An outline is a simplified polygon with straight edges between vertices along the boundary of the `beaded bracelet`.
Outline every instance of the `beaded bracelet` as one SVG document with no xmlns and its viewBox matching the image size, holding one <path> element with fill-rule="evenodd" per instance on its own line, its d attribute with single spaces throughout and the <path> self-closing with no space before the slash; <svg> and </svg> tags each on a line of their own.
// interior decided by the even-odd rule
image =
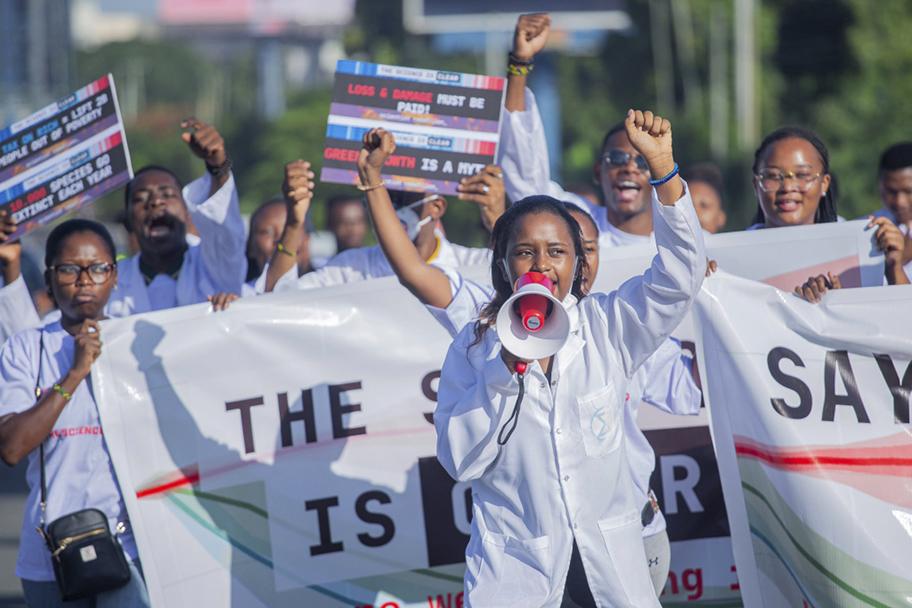
<svg viewBox="0 0 912 608">
<path fill-rule="evenodd" d="M 276 246 L 277 251 L 286 255 L 290 257 L 296 257 L 296 252 L 292 251 L 287 248 L 279 241 Z"/>
<path fill-rule="evenodd" d="M 67 402 L 69 402 L 72 396 L 68 391 L 66 391 L 59 383 L 53 385 L 53 390 L 57 393 Z"/>
<path fill-rule="evenodd" d="M 509 75 L 518 76 L 526 76 L 532 71 L 534 67 L 532 64 L 524 65 L 517 65 L 512 63 L 507 65 L 507 71 Z"/>
<path fill-rule="evenodd" d="M 675 163 L 673 169 L 666 175 L 660 178 L 656 179 L 650 179 L 649 184 L 653 186 L 658 186 L 663 184 L 667 182 L 677 175 L 679 171 L 679 167 L 678 163 Z"/>
<path fill-rule="evenodd" d="M 367 192 L 379 188 L 383 187 L 386 185 L 382 180 L 380 183 L 373 185 L 366 186 L 362 184 L 356 185 L 357 189 L 363 192 Z"/>
</svg>

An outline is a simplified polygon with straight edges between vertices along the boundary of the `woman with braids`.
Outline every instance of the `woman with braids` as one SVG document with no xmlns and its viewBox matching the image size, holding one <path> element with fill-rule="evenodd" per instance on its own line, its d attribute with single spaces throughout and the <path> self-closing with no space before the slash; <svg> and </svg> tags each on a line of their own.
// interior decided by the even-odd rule
<svg viewBox="0 0 912 608">
<path fill-rule="evenodd" d="M 453 478 L 471 483 L 473 492 L 472 536 L 466 551 L 466 598 L 468 606 L 659 606 L 645 557 L 641 519 L 642 508 L 630 469 L 624 427 L 625 387 L 638 368 L 660 346 L 685 315 L 702 282 L 706 264 L 699 221 L 673 159 L 670 123 L 650 112 L 630 111 L 624 125 L 629 139 L 650 165 L 656 190 L 652 201 L 658 254 L 646 275 L 630 280 L 612 294 L 587 294 L 584 285 L 587 261 L 579 224 L 560 202 L 547 196 L 532 196 L 510 207 L 493 228 L 491 276 L 495 294 L 478 321 L 465 326 L 452 343 L 442 370 L 435 416 L 439 461 Z M 531 270 L 547 275 L 571 319 L 571 337 L 555 356 L 525 362 L 503 348 L 493 323 L 518 278 Z M 369 188 L 379 180 L 379 168 L 364 162 L 361 178 Z M 376 137 L 361 154 L 393 145 L 391 137 Z"/>
<path fill-rule="evenodd" d="M 833 192 L 827 147 L 814 132 L 798 127 L 782 127 L 768 134 L 757 149 L 753 167 L 755 190 L 758 202 L 758 209 L 753 224 L 747 230 L 832 222 L 838 221 L 835 196 Z M 902 269 L 903 235 L 887 217 L 872 218 L 868 227 L 875 228 L 874 239 L 886 256 L 885 277 L 888 284 L 905 284 L 909 281 Z M 841 287 L 837 276 L 830 274 L 809 278 L 805 284 L 795 289 L 795 293 L 815 303 L 829 289 Z"/>
</svg>

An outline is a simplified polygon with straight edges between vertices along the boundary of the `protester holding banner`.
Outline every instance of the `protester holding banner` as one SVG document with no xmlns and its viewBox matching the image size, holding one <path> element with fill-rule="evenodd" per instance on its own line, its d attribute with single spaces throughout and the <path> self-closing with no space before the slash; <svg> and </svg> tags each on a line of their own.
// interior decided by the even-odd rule
<svg viewBox="0 0 912 608">
<path fill-rule="evenodd" d="M 883 207 L 873 215 L 887 217 L 896 224 L 905 236 L 905 251 L 903 261 L 906 275 L 912 276 L 912 142 L 902 142 L 892 145 L 882 154 L 879 164 L 879 190 Z"/>
<path fill-rule="evenodd" d="M 247 264 L 247 274 L 242 294 L 246 296 L 264 292 L 265 273 L 263 272 L 268 261 L 273 252 L 285 226 L 287 216 L 284 198 L 276 197 L 263 203 L 251 214 L 249 231 L 246 248 Z M 302 233 L 296 255 L 298 276 L 302 276 L 313 270 L 309 250 L 309 238 L 312 231 L 312 226 L 307 216 L 304 224 L 298 228 Z"/>
<path fill-rule="evenodd" d="M 118 531 L 119 540 L 131 564 L 131 581 L 124 587 L 97 595 L 92 606 L 113 608 L 149 606 L 149 602 L 126 509 L 102 431 L 97 407 L 87 379 L 102 347 L 99 321 L 104 318 L 103 310 L 117 280 L 114 244 L 108 231 L 98 223 L 85 220 L 70 220 L 54 228 L 46 244 L 46 283 L 61 312 L 61 318 L 41 328 L 26 329 L 12 337 L 0 351 L 0 457 L 11 466 L 28 455 L 27 481 L 30 489 L 22 529 L 16 572 L 21 579 L 27 605 L 45 607 L 81 605 L 61 602 L 48 548 L 35 530 L 37 526 L 84 508 L 98 508 L 107 515 L 110 529 Z M 37 448 L 43 441 L 47 474 L 47 511 L 39 509 L 39 461 Z"/>
<path fill-rule="evenodd" d="M 39 325 L 39 320 L 27 287 L 21 273 L 21 260 L 22 250 L 19 242 L 6 242 L 9 237 L 17 228 L 6 210 L 0 210 L 0 272 L 0 321 L 0 345 L 9 337 L 20 330 Z"/>
<path fill-rule="evenodd" d="M 333 257 L 321 269 L 300 277 L 293 272 L 293 257 L 302 245 L 296 226 L 303 221 L 311 202 L 314 176 L 307 162 L 298 160 L 286 165 L 286 175 L 283 190 L 288 208 L 286 226 L 266 269 L 265 288 L 266 292 L 321 287 L 393 275 L 394 271 L 380 246 L 349 249 Z M 450 242 L 439 228 L 438 223 L 446 212 L 447 202 L 442 195 L 400 191 L 393 195 L 397 215 L 422 259 L 438 267 L 450 268 L 487 262 L 490 254 L 488 250 L 461 246 Z M 491 210 L 504 209 L 504 191 L 499 169 L 493 166 L 485 168 L 477 175 L 463 183 L 461 196 L 478 203 L 484 218 Z"/>
<path fill-rule="evenodd" d="M 620 390 L 684 317 L 702 282 L 705 265 L 702 231 L 672 155 L 670 123 L 648 112 L 630 111 L 624 128 L 637 153 L 647 159 L 657 184 L 654 207 L 659 253 L 649 274 L 627 282 L 611 295 L 582 293 L 581 284 L 585 261 L 578 223 L 551 197 L 535 197 L 512 206 L 494 227 L 492 273 L 497 297 L 483 310 L 481 321 L 463 329 L 450 348 L 442 371 L 434 420 L 438 433 L 438 459 L 454 479 L 472 482 L 474 510 L 471 539 L 467 550 L 466 595 L 474 605 L 559 605 L 565 596 L 578 605 L 618 605 L 659 606 L 646 564 L 637 494 L 627 460 L 620 409 L 625 405 Z M 554 282 L 553 295 L 564 302 L 573 326 L 569 340 L 556 357 L 529 363 L 521 385 L 516 356 L 501 348 L 497 334 L 490 329 L 502 303 L 513 293 L 513 278 L 532 270 L 544 273 Z M 515 433 L 502 442 L 502 429 L 511 411 L 516 422 Z M 526 409 L 516 408 L 520 387 L 525 386 Z M 585 581 L 584 585 L 565 584 L 569 581 Z"/>
<path fill-rule="evenodd" d="M 747 230 L 831 222 L 838 221 L 835 197 L 830 189 L 829 158 L 826 146 L 815 133 L 799 127 L 783 127 L 768 134 L 756 150 L 753 167 L 753 179 L 758 205 L 754 222 Z M 888 284 L 908 284 L 909 280 L 902 268 L 904 245 L 903 236 L 895 225 L 886 216 L 871 219 L 868 228 L 877 227 L 873 235 L 874 242 L 885 253 L 885 279 Z M 840 287 L 832 276 L 819 275 L 808 279 L 806 283 L 795 288 L 795 293 L 811 301 L 817 301 L 829 289 Z"/>
<path fill-rule="evenodd" d="M 120 316 L 204 302 L 208 296 L 218 292 L 240 293 L 245 275 L 245 233 L 230 161 L 222 137 L 214 127 L 194 118 L 182 122 L 182 138 L 193 154 L 205 162 L 207 174 L 183 187 L 174 173 L 164 167 L 148 166 L 137 171 L 124 191 L 128 226 L 139 242 L 140 253 L 119 264 L 118 283 L 111 295 L 106 311 L 109 316 Z M 188 224 L 191 220 L 199 232 L 199 239 L 188 239 Z"/>
</svg>

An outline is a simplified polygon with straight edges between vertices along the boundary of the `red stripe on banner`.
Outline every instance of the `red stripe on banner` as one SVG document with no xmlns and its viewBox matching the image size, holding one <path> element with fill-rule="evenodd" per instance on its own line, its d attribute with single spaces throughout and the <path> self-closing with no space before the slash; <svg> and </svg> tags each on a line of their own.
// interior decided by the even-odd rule
<svg viewBox="0 0 912 608">
<path fill-rule="evenodd" d="M 736 445 L 736 453 L 743 456 L 754 457 L 774 465 L 781 465 L 787 467 L 798 467 L 832 465 L 872 466 L 894 466 L 899 467 L 912 466 L 912 458 L 894 457 L 863 457 L 825 456 L 812 454 L 801 456 L 786 456 L 752 446 L 743 445 Z"/>
<path fill-rule="evenodd" d="M 179 478 L 167 483 L 137 491 L 136 496 L 140 499 L 169 491 L 178 487 L 193 485 L 199 482 L 200 477 L 198 471 L 189 475 Z"/>
</svg>

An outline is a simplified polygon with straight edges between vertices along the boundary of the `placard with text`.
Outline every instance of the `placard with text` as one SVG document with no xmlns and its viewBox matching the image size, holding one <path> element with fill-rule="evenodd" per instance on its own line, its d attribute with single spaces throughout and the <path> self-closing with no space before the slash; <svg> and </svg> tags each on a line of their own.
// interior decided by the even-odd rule
<svg viewBox="0 0 912 608">
<path fill-rule="evenodd" d="M 17 225 L 15 239 L 66 214 L 86 206 L 109 192 L 126 184 L 133 175 L 125 132 L 112 76 L 109 74 L 0 131 L 0 209 L 8 210 Z"/>
<path fill-rule="evenodd" d="M 383 178 L 389 189 L 455 194 L 459 180 L 476 174 L 486 165 L 495 162 L 505 86 L 505 78 L 341 60 L 337 64 L 332 102 L 328 119 L 322 169 L 320 179 L 325 182 L 359 185 L 356 164 L 363 136 L 370 128 L 381 127 L 395 135 L 397 149 L 387 160 Z"/>
</svg>

